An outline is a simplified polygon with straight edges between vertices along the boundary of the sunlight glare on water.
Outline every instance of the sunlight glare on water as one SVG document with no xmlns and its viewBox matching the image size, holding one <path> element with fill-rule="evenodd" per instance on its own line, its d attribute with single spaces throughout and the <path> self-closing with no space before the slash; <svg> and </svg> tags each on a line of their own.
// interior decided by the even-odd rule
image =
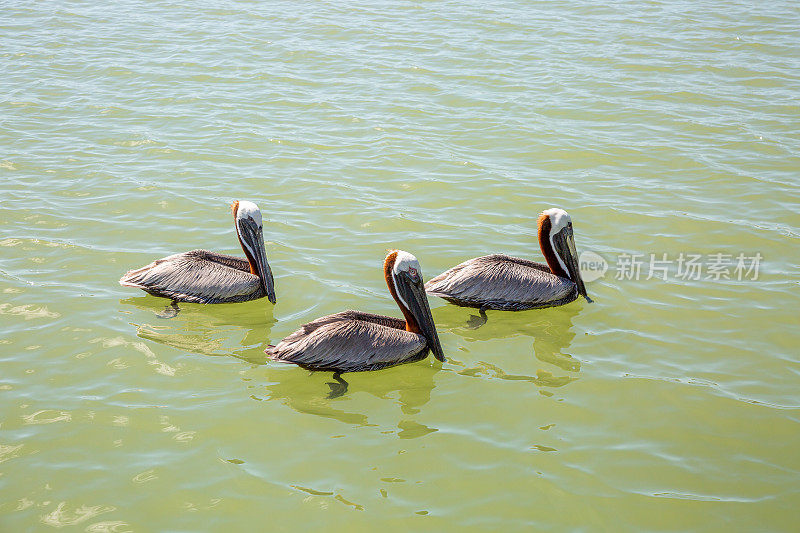
<svg viewBox="0 0 800 533">
<path fill-rule="evenodd" d="M 4 6 L 0 39 L 0 366 L 0 531 L 67 531 L 367 530 L 793 530 L 798 502 L 800 370 L 797 294 L 800 277 L 800 150 L 798 3 L 617 1 L 608 5 L 569 0 L 534 2 L 115 2 L 13 2 Z M 488 324 L 473 330 L 465 326 L 474 311 L 429 299 L 447 362 L 422 361 L 377 372 L 346 375 L 349 392 L 329 400 L 331 375 L 267 361 L 262 350 L 316 317 L 350 308 L 399 316 L 380 269 L 387 249 L 399 247 L 418 256 L 426 279 L 470 257 L 500 252 L 541 261 L 535 227 L 538 212 L 554 205 L 571 213 L 578 251 L 593 251 L 610 265 L 604 276 L 586 285 L 593 302 L 518 313 L 489 312 Z M 239 198 L 259 204 L 278 300 L 214 306 L 186 304 L 173 320 L 156 318 L 166 301 L 117 285 L 123 272 L 169 254 L 199 248 L 241 255 L 228 205 Z M 680 276 L 676 257 L 698 254 L 707 270 L 712 255 L 762 257 L 757 276 Z M 620 275 L 624 256 L 641 255 L 641 276 Z M 669 259 L 666 271 L 651 277 L 650 256 Z"/>
</svg>

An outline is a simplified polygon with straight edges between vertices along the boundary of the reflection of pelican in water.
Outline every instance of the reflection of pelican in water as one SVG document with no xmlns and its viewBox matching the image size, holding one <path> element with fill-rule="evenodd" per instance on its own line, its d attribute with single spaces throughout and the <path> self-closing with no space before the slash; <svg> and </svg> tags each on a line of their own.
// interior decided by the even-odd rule
<svg viewBox="0 0 800 533">
<path fill-rule="evenodd" d="M 277 400 L 298 412 L 335 420 L 351 425 L 362 426 L 377 426 L 369 421 L 369 413 L 346 410 L 346 406 L 365 405 L 364 401 L 353 401 L 354 394 L 365 392 L 380 400 L 376 406 L 371 402 L 383 420 L 387 414 L 384 402 L 398 403 L 402 415 L 396 421 L 399 438 L 414 438 L 438 431 L 412 419 L 412 415 L 418 415 L 429 401 L 435 385 L 434 378 L 441 369 L 425 365 L 404 365 L 369 374 L 352 374 L 349 378 L 351 391 L 345 396 L 325 397 L 320 394 L 320 386 L 328 377 L 320 373 L 312 373 L 311 379 L 304 373 L 282 366 L 268 366 L 266 380 L 270 383 L 265 386 L 267 394 L 264 398 L 257 394 L 251 397 L 256 400 Z"/>
<path fill-rule="evenodd" d="M 178 317 L 169 321 L 160 321 L 155 324 L 147 322 L 135 324 L 138 336 L 182 351 L 214 356 L 233 356 L 252 363 L 260 364 L 264 362 L 263 343 L 275 321 L 272 315 L 272 306 L 265 308 L 257 303 L 253 302 L 232 306 L 215 306 L 209 309 L 202 309 L 191 307 L 184 309 Z M 122 303 L 131 304 L 142 310 L 150 311 L 153 305 L 146 305 L 152 297 L 139 297 L 121 300 Z"/>
<path fill-rule="evenodd" d="M 566 351 L 575 337 L 572 321 L 578 313 L 578 309 L 572 306 L 563 306 L 540 311 L 517 313 L 504 317 L 504 321 L 493 321 L 476 330 L 463 326 L 463 315 L 455 308 L 444 308 L 437 314 L 439 329 L 447 329 L 471 342 L 480 341 L 489 341 L 524 336 L 532 337 L 534 356 L 540 361 L 554 366 L 562 371 L 578 373 L 582 364 Z M 558 376 L 547 370 L 538 369 L 535 375 L 511 374 L 506 372 L 495 363 L 480 361 L 471 366 L 466 365 L 450 356 L 450 364 L 466 367 L 459 374 L 476 377 L 485 376 L 508 380 L 524 380 L 541 387 L 561 387 L 578 378 L 572 375 Z M 492 349 L 487 345 L 487 351 Z"/>
</svg>

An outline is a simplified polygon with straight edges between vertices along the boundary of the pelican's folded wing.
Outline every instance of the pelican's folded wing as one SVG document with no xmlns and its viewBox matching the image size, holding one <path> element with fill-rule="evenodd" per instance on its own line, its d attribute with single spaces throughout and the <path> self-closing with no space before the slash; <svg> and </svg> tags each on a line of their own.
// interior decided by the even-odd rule
<svg viewBox="0 0 800 533">
<path fill-rule="evenodd" d="M 499 254 L 470 259 L 429 280 L 425 287 L 427 292 L 444 298 L 460 305 L 494 309 L 517 310 L 558 305 L 574 300 L 577 296 L 577 289 L 575 284 L 569 280 L 552 274 L 547 266 L 534 262 Z"/>
<path fill-rule="evenodd" d="M 344 372 L 375 370 L 422 358 L 427 354 L 426 340 L 423 336 L 393 327 L 404 322 L 397 319 L 375 315 L 369 315 L 351 311 L 326 316 L 304 325 L 275 346 L 271 346 L 265 351 L 271 359 L 294 363 L 313 370 L 328 370 Z M 381 320 L 370 320 L 368 317 Z"/>
<path fill-rule="evenodd" d="M 194 250 L 160 259 L 144 267 L 127 272 L 120 280 L 121 285 L 140 288 L 153 295 L 170 298 L 180 301 L 199 303 L 217 303 L 242 301 L 255 298 L 261 284 L 257 275 L 250 274 L 247 261 L 230 256 L 199 250 Z"/>
</svg>

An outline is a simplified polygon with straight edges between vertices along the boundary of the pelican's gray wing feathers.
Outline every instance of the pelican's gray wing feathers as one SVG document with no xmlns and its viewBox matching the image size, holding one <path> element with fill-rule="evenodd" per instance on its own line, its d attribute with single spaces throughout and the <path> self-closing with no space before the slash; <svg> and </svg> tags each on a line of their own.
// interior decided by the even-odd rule
<svg viewBox="0 0 800 533">
<path fill-rule="evenodd" d="M 553 274 L 546 265 L 501 254 L 495 254 L 471 259 L 456 266 L 429 280 L 425 286 L 428 293 L 441 297 L 458 305 L 478 308 L 508 310 L 520 310 L 547 307 L 565 304 L 576 299 L 578 294 L 576 285 L 571 281 Z"/>
<path fill-rule="evenodd" d="M 354 311 L 346 311 L 323 317 L 306 324 L 274 346 L 270 346 L 266 351 L 269 357 L 276 360 L 294 363 L 312 370 L 329 370 L 343 372 L 375 370 L 423 358 L 428 352 L 426 337 L 404 330 L 405 322 L 399 319 Z"/>
<path fill-rule="evenodd" d="M 121 285 L 140 288 L 153 295 L 170 298 L 177 301 L 208 304 L 217 303 L 239 302 L 259 298 L 265 295 L 259 277 L 251 273 L 247 260 L 203 250 L 195 250 L 159 259 L 144 267 L 127 272 L 120 280 Z"/>
</svg>

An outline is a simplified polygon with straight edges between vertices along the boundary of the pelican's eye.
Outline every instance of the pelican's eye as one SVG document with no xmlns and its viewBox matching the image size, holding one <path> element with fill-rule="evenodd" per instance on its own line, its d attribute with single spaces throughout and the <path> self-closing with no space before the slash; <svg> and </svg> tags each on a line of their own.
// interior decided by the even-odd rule
<svg viewBox="0 0 800 533">
<path fill-rule="evenodd" d="M 416 269 L 410 266 L 408 271 L 410 276 L 415 277 L 417 277 L 418 273 Z"/>
</svg>

